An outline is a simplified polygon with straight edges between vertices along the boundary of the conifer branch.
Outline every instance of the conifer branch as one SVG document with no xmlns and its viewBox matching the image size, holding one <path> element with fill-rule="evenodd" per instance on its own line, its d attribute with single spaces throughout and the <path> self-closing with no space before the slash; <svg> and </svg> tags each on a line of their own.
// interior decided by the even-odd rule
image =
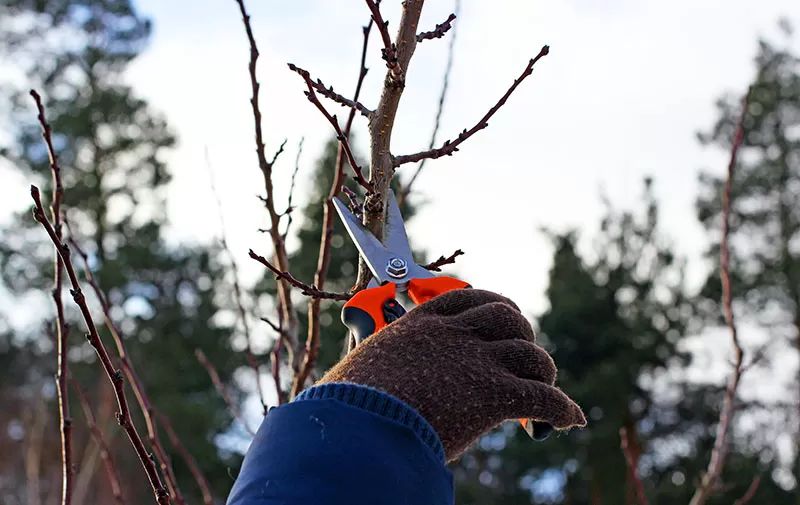
<svg viewBox="0 0 800 505">
<path fill-rule="evenodd" d="M 730 275 L 730 250 L 729 245 L 732 187 L 738 150 L 744 141 L 745 134 L 744 123 L 747 113 L 751 87 L 742 100 L 742 107 L 733 138 L 722 197 L 722 237 L 720 245 L 720 276 L 722 287 L 722 303 L 725 320 L 730 332 L 734 356 L 733 370 L 729 377 L 725 392 L 713 448 L 708 466 L 691 500 L 689 505 L 704 505 L 708 499 L 717 489 L 729 448 L 728 436 L 736 408 L 736 396 L 743 371 L 744 353 L 739 340 L 732 304 L 732 293 Z"/>
</svg>

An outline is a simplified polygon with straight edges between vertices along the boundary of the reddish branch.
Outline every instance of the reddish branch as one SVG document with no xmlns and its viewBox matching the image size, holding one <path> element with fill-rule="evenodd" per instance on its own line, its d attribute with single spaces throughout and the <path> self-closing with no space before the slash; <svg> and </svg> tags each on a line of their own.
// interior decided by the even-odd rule
<svg viewBox="0 0 800 505">
<path fill-rule="evenodd" d="M 449 87 L 449 82 L 454 59 L 454 52 L 457 30 L 453 30 L 450 39 L 448 47 L 448 55 L 440 93 L 433 127 L 428 147 L 429 150 L 434 148 L 441 122 L 445 101 Z M 398 204 L 402 205 L 410 193 L 413 185 L 426 165 L 428 158 L 424 158 L 419 164 L 411 177 L 398 193 Z M 451 14 L 454 18 L 460 11 L 460 0 L 456 0 L 455 7 L 455 14 Z"/>
<path fill-rule="evenodd" d="M 349 139 L 350 133 L 355 116 L 355 110 L 351 108 L 342 135 L 345 142 L 339 141 L 335 165 L 335 170 L 329 193 L 323 204 L 323 218 L 318 259 L 313 283 L 320 289 L 324 288 L 331 260 L 331 243 L 336 214 L 332 199 L 344 189 L 344 162 L 350 145 L 345 143 Z M 321 327 L 320 320 L 321 300 L 317 298 L 311 298 L 308 303 L 308 332 L 306 341 L 304 361 L 299 373 L 294 377 L 292 387 L 292 396 L 297 395 L 303 388 L 315 364 L 319 351 Z M 363 82 L 367 74 L 366 59 L 370 33 L 373 22 L 371 18 L 368 23 L 362 28 L 363 38 L 362 49 L 359 64 L 359 71 L 355 89 L 353 95 L 353 101 L 358 102 Z"/>
<path fill-rule="evenodd" d="M 425 269 L 438 272 L 441 271 L 442 266 L 455 263 L 457 257 L 465 253 L 460 249 L 458 249 L 448 257 L 441 256 L 436 260 L 424 266 Z"/>
<path fill-rule="evenodd" d="M 754 477 L 744 495 L 735 501 L 732 505 L 745 505 L 751 502 L 755 495 L 760 485 L 761 480 L 761 476 L 759 475 Z"/>
<path fill-rule="evenodd" d="M 645 494 L 643 483 L 638 473 L 639 450 L 634 431 L 623 426 L 619 431 L 621 443 L 621 449 L 625 457 L 629 475 L 634 487 L 637 501 L 639 505 L 648 505 L 648 501 Z"/>
<path fill-rule="evenodd" d="M 311 79 L 309 72 L 289 62 L 288 67 L 300 75 L 304 80 L 307 86 L 307 91 L 303 92 L 310 102 L 314 104 L 330 123 L 334 129 L 337 139 L 342 146 L 344 150 L 350 165 L 355 174 L 355 180 L 369 193 L 373 191 L 372 186 L 363 175 L 362 169 L 355 160 L 348 138 L 344 133 L 340 126 L 336 115 L 331 115 L 320 102 L 316 95 L 313 81 Z"/>
<path fill-rule="evenodd" d="M 72 500 L 73 487 L 72 438 L 72 420 L 70 415 L 68 390 L 67 386 L 68 366 L 67 358 L 68 332 L 62 299 L 63 271 L 63 261 L 59 253 L 55 250 L 54 259 L 54 286 L 51 293 L 56 310 L 56 332 L 57 366 L 56 376 L 61 446 L 62 476 L 62 490 L 61 501 L 62 505 L 69 505 Z M 52 129 L 46 118 L 43 104 L 40 95 L 34 90 L 29 90 L 37 108 L 37 117 L 47 149 L 52 177 L 52 185 L 51 218 L 56 238 L 62 240 L 61 202 L 63 195 L 63 187 L 59 162 L 52 141 Z"/>
<path fill-rule="evenodd" d="M 287 223 L 282 236 L 285 240 L 290 230 L 293 219 L 293 212 L 294 210 L 293 201 L 296 179 L 300 166 L 300 159 L 303 151 L 304 137 L 301 137 L 297 148 L 297 152 L 295 160 L 295 167 L 292 174 L 291 179 L 287 203 L 287 207 L 283 214 L 283 215 L 287 216 Z"/>
<path fill-rule="evenodd" d="M 179 505 L 185 503 L 182 494 L 179 489 L 169 458 L 158 436 L 152 405 L 142 383 L 131 362 L 120 331 L 118 327 L 111 317 L 111 308 L 107 297 L 100 287 L 89 267 L 87 254 L 76 241 L 73 235 L 68 240 L 70 244 L 81 257 L 84 264 L 84 275 L 100 304 L 103 313 L 105 325 L 113 339 L 119 356 L 122 371 L 131 386 L 145 421 L 149 442 L 151 446 L 156 460 L 164 476 L 169 494 Z M 68 227 L 70 222 L 65 221 Z"/>
<path fill-rule="evenodd" d="M 347 293 L 343 293 L 329 292 L 318 289 L 318 287 L 304 283 L 293 276 L 290 272 L 281 270 L 262 256 L 249 249 L 249 256 L 263 265 L 275 274 L 276 280 L 285 280 L 291 285 L 301 290 L 301 294 L 314 298 L 329 299 L 343 301 L 348 300 L 353 296 Z"/>
<path fill-rule="evenodd" d="M 33 213 L 35 218 L 44 228 L 62 259 L 72 287 L 70 291 L 74 301 L 80 310 L 88 330 L 87 339 L 99 357 L 101 365 L 113 387 L 118 406 L 117 421 L 125 431 L 146 473 L 157 502 L 163 505 L 170 503 L 170 497 L 166 490 L 161 482 L 155 462 L 150 456 L 132 420 L 128 403 L 125 395 L 123 374 L 115 368 L 105 347 L 101 340 L 95 324 L 90 312 L 70 258 L 70 250 L 58 236 L 53 226 L 45 214 L 41 201 L 39 189 L 35 186 L 31 186 L 31 193 L 35 206 Z"/>
<path fill-rule="evenodd" d="M 220 232 L 220 243 L 227 256 L 231 266 L 232 284 L 235 304 L 238 312 L 246 342 L 245 356 L 248 365 L 253 371 L 256 383 L 257 393 L 262 406 L 263 412 L 266 416 L 267 410 L 264 391 L 261 384 L 259 364 L 255 357 L 253 349 L 252 337 L 246 311 L 244 307 L 243 295 L 239 279 L 239 271 L 237 262 L 228 244 L 225 224 L 221 201 L 215 185 L 214 177 L 208 157 L 208 153 L 206 150 L 206 162 L 209 174 L 210 187 L 214 196 L 217 208 Z M 283 144 L 276 156 L 283 150 Z"/>
<path fill-rule="evenodd" d="M 197 484 L 200 489 L 202 498 L 204 505 L 212 505 L 214 503 L 209 484 L 199 467 L 197 461 L 185 447 L 176 433 L 169 418 L 161 412 L 156 411 L 159 422 L 164 428 L 171 443 L 175 449 L 184 461 Z"/>
<path fill-rule="evenodd" d="M 345 107 L 357 110 L 362 115 L 367 118 L 371 117 L 373 111 L 370 110 L 356 99 L 349 99 L 335 92 L 332 86 L 326 87 L 320 79 L 313 81 L 309 79 L 307 82 L 315 90 L 321 95 L 334 101 Z M 308 77 L 308 73 L 291 64 L 289 64 L 290 69 L 299 73 L 305 78 Z M 306 75 L 302 75 L 304 71 Z"/>
<path fill-rule="evenodd" d="M 713 448 L 708 466 L 700 484 L 693 495 L 690 505 L 703 505 L 715 491 L 724 466 L 728 450 L 728 435 L 735 411 L 736 396 L 743 369 L 744 353 L 739 340 L 732 304 L 732 294 L 730 276 L 730 257 L 729 242 L 732 189 L 737 153 L 744 140 L 744 123 L 747 112 L 750 90 L 742 100 L 742 108 L 734 134 L 722 197 L 722 237 L 720 245 L 720 276 L 722 287 L 722 303 L 725 320 L 730 331 L 734 357 L 733 370 L 728 380 Z"/>
<path fill-rule="evenodd" d="M 407 163 L 420 161 L 427 158 L 434 159 L 444 156 L 451 155 L 458 150 L 458 146 L 474 134 L 488 126 L 488 121 L 506 102 L 510 96 L 524 79 L 532 74 L 534 66 L 538 60 L 545 56 L 549 53 L 549 46 L 545 45 L 535 57 L 531 59 L 521 75 L 517 78 L 506 92 L 498 101 L 472 128 L 463 130 L 454 140 L 447 140 L 441 147 L 419 152 L 414 154 L 398 156 L 394 158 L 394 166 L 399 166 Z"/>
<path fill-rule="evenodd" d="M 371 13 L 372 19 L 377 26 L 384 46 L 381 50 L 382 57 L 386 63 L 390 75 L 395 82 L 402 82 L 404 71 L 399 62 L 397 45 L 392 41 L 388 31 L 388 21 L 383 20 L 379 7 L 380 1 L 366 0 L 367 5 Z"/>
<path fill-rule="evenodd" d="M 201 349 L 197 348 L 195 351 L 195 355 L 198 361 L 206 370 L 216 390 L 227 406 L 233 418 L 239 422 L 249 434 L 254 436 L 255 434 L 244 420 L 236 404 L 229 394 L 214 365 L 208 359 L 205 354 Z"/>
<path fill-rule="evenodd" d="M 418 43 L 424 40 L 429 39 L 442 38 L 452 27 L 452 22 L 456 20 L 457 16 L 455 13 L 451 13 L 446 20 L 442 23 L 436 25 L 434 30 L 431 31 L 421 32 L 417 34 L 416 39 Z"/>
<path fill-rule="evenodd" d="M 272 175 L 273 164 L 266 159 L 262 128 L 262 117 L 259 104 L 259 93 L 260 85 L 256 76 L 259 53 L 250 22 L 250 17 L 246 10 L 243 0 L 235 0 L 239 7 L 249 44 L 250 56 L 248 67 L 252 94 L 250 101 L 253 115 L 257 158 L 260 170 L 263 176 L 266 194 L 265 205 L 267 209 L 270 221 L 269 234 L 274 247 L 274 257 L 279 269 L 283 271 L 288 270 L 288 256 L 284 240 L 279 228 L 280 220 L 280 215 L 275 209 Z M 287 348 L 290 364 L 293 370 L 297 371 L 300 367 L 299 342 L 297 331 L 297 317 L 291 295 L 291 286 L 285 278 L 279 278 L 277 284 L 280 317 L 284 324 L 284 330 L 290 344 Z"/>
<path fill-rule="evenodd" d="M 116 503 L 120 505 L 124 505 L 125 501 L 121 491 L 120 479 L 120 475 L 111 456 L 110 450 L 101 429 L 97 425 L 95 418 L 85 393 L 80 385 L 74 378 L 69 377 L 76 392 L 83 411 L 86 423 L 92 437 L 99 448 L 100 456 L 104 466 L 109 484 Z"/>
</svg>

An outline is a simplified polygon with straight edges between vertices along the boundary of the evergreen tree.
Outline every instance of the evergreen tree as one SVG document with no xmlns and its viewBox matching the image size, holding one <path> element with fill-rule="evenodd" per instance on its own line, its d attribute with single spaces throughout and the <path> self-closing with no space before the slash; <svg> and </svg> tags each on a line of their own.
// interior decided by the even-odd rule
<svg viewBox="0 0 800 505">
<path fill-rule="evenodd" d="M 800 60 L 789 48 L 791 28 L 782 22 L 787 44 L 782 47 L 764 40 L 759 41 L 758 53 L 755 59 L 756 77 L 751 90 L 744 126 L 746 135 L 735 170 L 733 184 L 731 218 L 731 271 L 736 310 L 740 319 L 754 320 L 769 333 L 770 350 L 767 355 L 797 351 L 800 341 L 800 205 L 800 107 Z M 718 275 L 721 219 L 722 177 L 705 173 L 701 175 L 701 193 L 697 201 L 698 217 L 713 240 L 707 254 L 713 267 L 701 294 L 706 317 L 717 322 L 721 321 L 720 299 L 721 287 Z M 773 445 L 778 433 L 788 433 L 795 440 L 794 470 L 796 500 L 800 500 L 800 434 L 798 427 L 797 401 L 800 396 L 800 384 L 796 384 L 796 397 L 786 401 L 788 412 L 780 412 L 780 406 L 772 406 L 774 424 L 768 428 L 774 435 L 761 442 L 766 458 L 775 459 Z M 717 102 L 718 117 L 710 131 L 699 135 L 701 143 L 729 152 L 741 104 L 739 97 L 728 94 Z"/>
<path fill-rule="evenodd" d="M 226 378 L 241 361 L 229 348 L 230 329 L 213 324 L 219 310 L 213 300 L 223 276 L 211 251 L 196 247 L 171 247 L 161 237 L 165 219 L 164 192 L 170 176 L 162 156 L 176 141 L 163 119 L 121 79 L 124 70 L 146 45 L 152 28 L 149 20 L 141 16 L 129 0 L 9 0 L 0 5 L 0 50 L 12 56 L 26 54 L 27 58 L 16 58 L 27 78 L 25 89 L 34 87 L 42 92 L 63 171 L 64 205 L 76 236 L 90 255 L 91 268 L 115 309 L 113 314 L 126 336 L 128 349 L 155 407 L 171 418 L 183 441 L 208 476 L 218 496 L 225 496 L 232 482 L 226 468 L 237 465 L 238 457 L 218 449 L 213 438 L 229 427 L 230 417 L 206 374 L 194 359 L 194 348 L 201 348 Z M 49 289 L 52 277 L 52 248 L 27 211 L 9 229 L 3 230 L 2 277 L 7 288 L 18 294 L 31 290 Z M 1 153 L 49 194 L 48 159 L 33 109 L 23 90 L 7 92 L 16 104 L 11 124 L 16 126 L 14 139 Z M 124 474 L 125 493 L 133 503 L 148 499 L 144 477 L 126 441 L 120 438 L 114 443 L 116 460 Z M 70 338 L 72 371 L 84 384 L 95 386 L 97 396 L 107 387 L 84 340 L 76 330 Z M 43 344 L 33 349 L 38 376 L 49 377 L 55 367 L 51 346 Z M 191 500 L 200 493 L 177 454 L 171 456 L 183 491 Z M 79 409 L 73 405 L 77 438 L 82 436 Z M 47 447 L 47 461 L 58 464 L 57 448 Z M 97 472 L 96 487 L 107 488 L 102 472 Z M 43 317 L 53 317 L 45 301 L 39 309 Z M 29 339 L 47 340 L 47 333 L 38 332 Z M 6 384 L 8 369 L 3 368 L 1 382 Z M 12 352 L 10 347 L 2 347 L 0 353 Z M 82 446 L 75 444 L 76 459 Z M 83 327 L 75 318 L 75 329 Z M 48 429 L 57 430 L 55 421 Z M 16 343 L 13 352 L 21 352 Z"/>
</svg>

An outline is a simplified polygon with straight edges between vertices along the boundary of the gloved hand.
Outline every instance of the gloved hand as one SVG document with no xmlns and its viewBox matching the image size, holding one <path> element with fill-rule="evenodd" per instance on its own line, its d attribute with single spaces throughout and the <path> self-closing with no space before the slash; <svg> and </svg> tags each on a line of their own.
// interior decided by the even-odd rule
<svg viewBox="0 0 800 505">
<path fill-rule="evenodd" d="M 370 386 L 393 395 L 416 409 L 432 426 L 440 437 L 448 461 L 455 459 L 481 435 L 506 419 L 531 418 L 559 429 L 584 426 L 586 421 L 580 407 L 554 385 L 556 368 L 550 356 L 536 344 L 533 330 L 516 305 L 506 298 L 491 292 L 474 289 L 450 291 L 415 308 L 400 319 L 367 339 L 328 372 L 318 383 L 347 382 Z"/>
</svg>

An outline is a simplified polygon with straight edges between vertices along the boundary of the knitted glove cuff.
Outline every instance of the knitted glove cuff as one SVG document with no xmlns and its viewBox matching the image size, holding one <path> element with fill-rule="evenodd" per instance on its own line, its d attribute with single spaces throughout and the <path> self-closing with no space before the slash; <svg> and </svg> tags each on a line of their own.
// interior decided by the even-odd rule
<svg viewBox="0 0 800 505">
<path fill-rule="evenodd" d="M 372 413 L 402 425 L 412 430 L 419 440 L 432 451 L 436 459 L 444 464 L 445 456 L 443 446 L 437 433 L 424 417 L 408 404 L 389 394 L 374 388 L 357 384 L 342 382 L 333 382 L 314 386 L 302 392 L 293 401 L 303 401 L 329 399 L 337 400 L 346 404 Z"/>
</svg>

